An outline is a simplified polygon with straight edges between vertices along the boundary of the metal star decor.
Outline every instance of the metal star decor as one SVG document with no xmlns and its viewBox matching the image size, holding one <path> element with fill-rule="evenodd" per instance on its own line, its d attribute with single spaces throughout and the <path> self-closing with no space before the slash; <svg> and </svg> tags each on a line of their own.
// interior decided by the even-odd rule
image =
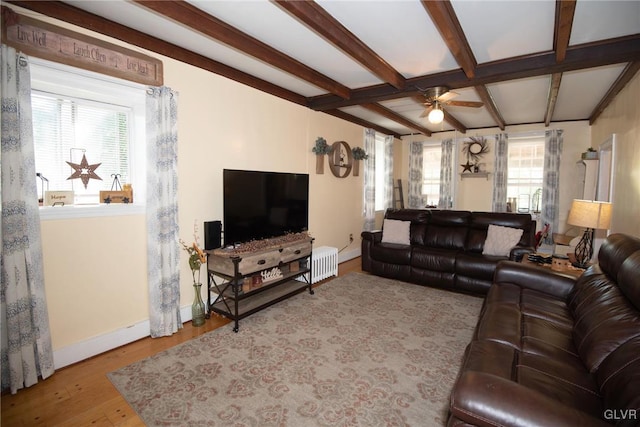
<svg viewBox="0 0 640 427">
<path fill-rule="evenodd" d="M 74 173 L 66 179 L 68 180 L 80 178 L 86 190 L 89 180 L 89 179 L 93 179 L 102 180 L 94 171 L 101 165 L 101 163 L 89 165 L 84 153 L 80 164 L 77 164 L 67 161 L 70 167 L 74 169 Z"/>
<path fill-rule="evenodd" d="M 463 168 L 463 173 L 467 171 L 472 172 L 472 169 L 474 165 L 469 162 L 469 160 L 468 159 L 466 164 L 461 164 L 461 165 Z"/>
</svg>

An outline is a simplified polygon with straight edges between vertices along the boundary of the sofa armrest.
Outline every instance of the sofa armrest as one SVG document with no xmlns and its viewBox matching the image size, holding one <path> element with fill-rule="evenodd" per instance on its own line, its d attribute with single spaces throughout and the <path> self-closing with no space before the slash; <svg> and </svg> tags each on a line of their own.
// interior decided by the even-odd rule
<svg viewBox="0 0 640 427">
<path fill-rule="evenodd" d="M 372 241 L 370 242 L 376 243 L 380 243 L 382 239 L 382 230 L 375 230 L 373 231 L 365 231 L 361 232 L 361 236 L 363 240 Z"/>
<path fill-rule="evenodd" d="M 575 279 L 570 277 L 556 274 L 551 270 L 542 268 L 537 266 L 510 261 L 500 261 L 497 266 L 494 277 L 494 282 L 499 283 L 511 283 L 522 287 L 531 289 L 551 295 L 564 300 L 569 295 L 575 284 Z"/>
<path fill-rule="evenodd" d="M 450 411 L 457 418 L 469 424 L 487 426 L 590 426 L 611 426 L 602 420 L 594 417 L 586 413 L 561 403 L 557 400 L 507 379 L 481 372 L 473 371 L 467 371 L 462 374 L 457 381 L 450 399 Z"/>
<path fill-rule="evenodd" d="M 367 272 L 371 272 L 373 267 L 373 261 L 371 255 L 372 247 L 382 241 L 382 230 L 377 230 L 375 231 L 363 231 L 361 234 L 362 239 L 361 244 L 361 262 L 362 270 Z"/>
<path fill-rule="evenodd" d="M 535 250 L 534 248 L 529 246 L 515 246 L 510 250 L 509 259 L 509 260 L 514 261 L 519 261 L 525 256 L 536 251 Z"/>
</svg>

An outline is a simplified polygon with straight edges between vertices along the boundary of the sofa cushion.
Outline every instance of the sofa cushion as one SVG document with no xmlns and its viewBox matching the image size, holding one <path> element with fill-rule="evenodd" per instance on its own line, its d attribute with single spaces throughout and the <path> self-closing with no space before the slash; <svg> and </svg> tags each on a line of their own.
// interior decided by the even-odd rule
<svg viewBox="0 0 640 427">
<path fill-rule="evenodd" d="M 597 373 L 597 380 L 600 386 L 606 408 L 636 408 L 637 413 L 635 417 L 640 417 L 640 338 L 637 337 L 623 344 L 608 356 L 602 363 Z"/>
<path fill-rule="evenodd" d="M 472 212 L 470 222 L 469 231 L 465 247 L 467 251 L 477 253 L 482 253 L 487 234 L 488 227 L 492 224 L 507 227 L 522 229 L 523 233 L 520 240 L 517 244 L 523 247 L 531 247 L 535 241 L 535 231 L 536 223 L 529 214 L 507 213 L 485 212 Z"/>
<path fill-rule="evenodd" d="M 410 245 L 410 232 L 411 222 L 398 220 L 384 219 L 383 224 L 383 228 L 382 243 L 393 243 L 405 245 Z"/>
<path fill-rule="evenodd" d="M 485 255 L 508 256 L 512 248 L 517 245 L 521 238 L 523 233 L 522 229 L 500 226 L 492 224 L 488 226 L 487 237 L 484 243 L 482 254 Z"/>
<path fill-rule="evenodd" d="M 450 250 L 427 247 L 417 246 L 413 248 L 411 260 L 411 265 L 416 268 L 440 272 L 455 272 L 455 268 L 456 252 Z"/>
<path fill-rule="evenodd" d="M 410 246 L 391 243 L 380 243 L 371 247 L 371 259 L 378 261 L 382 261 L 389 264 L 408 265 L 410 264 L 412 251 Z"/>
<path fill-rule="evenodd" d="M 463 250 L 467 237 L 469 220 L 471 216 L 471 212 L 465 211 L 441 210 L 432 210 L 430 219 L 425 234 L 424 245 L 432 248 L 447 249 Z"/>
<path fill-rule="evenodd" d="M 482 255 L 477 253 L 461 252 L 457 255 L 456 262 L 456 273 L 462 276 L 472 277 L 477 279 L 486 280 L 492 280 L 498 262 L 506 259 L 505 257 L 501 256 Z"/>
<path fill-rule="evenodd" d="M 640 336 L 640 314 L 618 287 L 596 264 L 580 277 L 577 281 L 570 299 L 569 303 L 575 322 L 573 333 L 577 349 L 591 372 L 597 371 L 603 360 L 617 348 L 628 340 Z"/>
</svg>

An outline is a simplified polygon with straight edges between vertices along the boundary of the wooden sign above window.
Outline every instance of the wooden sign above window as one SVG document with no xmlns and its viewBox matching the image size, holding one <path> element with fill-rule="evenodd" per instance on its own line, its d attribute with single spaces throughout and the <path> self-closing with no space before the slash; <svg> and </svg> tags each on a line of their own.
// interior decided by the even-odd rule
<svg viewBox="0 0 640 427">
<path fill-rule="evenodd" d="M 147 85 L 158 86 L 163 85 L 163 69 L 161 61 L 146 55 L 85 35 L 52 25 L 17 13 L 6 7 L 2 7 L 2 42 L 28 55 L 101 73 Z"/>
</svg>

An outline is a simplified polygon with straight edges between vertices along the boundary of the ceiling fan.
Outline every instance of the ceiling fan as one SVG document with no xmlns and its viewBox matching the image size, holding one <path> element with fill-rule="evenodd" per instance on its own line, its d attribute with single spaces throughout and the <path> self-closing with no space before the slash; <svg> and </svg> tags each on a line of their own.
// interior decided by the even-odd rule
<svg viewBox="0 0 640 427">
<path fill-rule="evenodd" d="M 426 106 L 425 110 L 419 117 L 428 117 L 429 123 L 438 124 L 442 122 L 444 118 L 444 113 L 443 106 L 446 105 L 467 107 L 478 108 L 484 105 L 482 102 L 472 101 L 457 101 L 452 99 L 458 96 L 458 93 L 449 90 L 449 88 L 445 86 L 436 86 L 425 90 L 421 90 L 422 94 L 417 96 L 418 100 Z"/>
</svg>

